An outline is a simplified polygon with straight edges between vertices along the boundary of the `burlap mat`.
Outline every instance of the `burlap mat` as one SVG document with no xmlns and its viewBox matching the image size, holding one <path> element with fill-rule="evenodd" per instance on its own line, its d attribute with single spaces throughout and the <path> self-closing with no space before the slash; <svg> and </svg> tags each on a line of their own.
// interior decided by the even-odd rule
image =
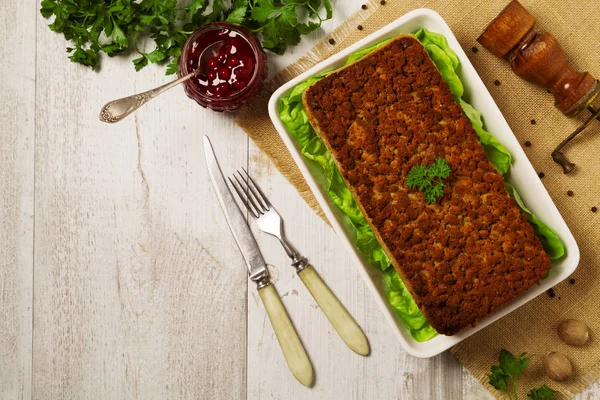
<svg viewBox="0 0 600 400">
<path fill-rule="evenodd" d="M 435 10 L 446 20 L 488 88 L 521 143 L 529 141 L 532 145 L 523 147 L 536 170 L 545 174 L 543 182 L 579 243 L 581 254 L 580 266 L 572 277 L 555 288 L 555 296 L 542 295 L 453 348 L 452 352 L 470 372 L 498 397 L 503 395 L 487 385 L 487 375 L 501 347 L 516 353 L 525 351 L 535 355 L 528 369 L 519 380 L 520 398 L 526 398 L 525 392 L 546 383 L 569 398 L 600 377 L 600 313 L 598 297 L 600 289 L 600 212 L 592 213 L 591 206 L 600 207 L 600 122 L 577 139 L 568 149 L 567 154 L 578 165 L 578 169 L 566 177 L 549 156 L 556 144 L 580 124 L 584 116 L 571 121 L 554 108 L 551 95 L 515 76 L 506 62 L 496 58 L 476 42 L 476 38 L 509 0 L 463 0 L 445 1 L 387 0 L 383 6 L 377 1 L 368 2 L 343 24 L 296 63 L 281 72 L 269 85 L 272 90 L 331 55 L 384 26 L 412 9 L 424 7 Z M 600 78 L 600 51 L 597 46 L 600 35 L 600 3 L 596 0 L 522 0 L 522 4 L 537 18 L 539 28 L 550 31 L 556 36 L 577 69 L 591 72 Z M 267 112 L 268 90 L 237 122 L 269 157 L 315 211 L 324 218 L 323 214 L 286 148 L 269 119 Z M 556 335 L 556 325 L 566 317 L 584 320 L 592 330 L 592 342 L 584 348 L 570 347 L 561 342 Z M 552 382 L 545 376 L 540 358 L 549 351 L 561 351 L 572 360 L 576 370 L 575 377 L 564 383 Z M 573 196 L 566 195 L 569 190 L 574 192 Z M 494 134 L 493 125 L 487 129 Z"/>
</svg>

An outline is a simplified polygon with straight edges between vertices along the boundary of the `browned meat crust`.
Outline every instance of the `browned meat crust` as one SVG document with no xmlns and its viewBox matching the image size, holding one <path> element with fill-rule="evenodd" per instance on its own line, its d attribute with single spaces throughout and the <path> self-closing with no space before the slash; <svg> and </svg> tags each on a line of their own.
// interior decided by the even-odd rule
<svg viewBox="0 0 600 400">
<path fill-rule="evenodd" d="M 491 165 L 471 125 L 422 45 L 412 36 L 404 35 L 359 61 L 332 74 L 311 86 L 304 94 L 303 100 L 312 125 L 330 150 L 343 177 L 393 264 L 428 320 L 439 333 L 451 335 L 485 317 L 543 278 L 550 269 L 550 260 L 527 220 L 505 189 L 503 178 Z M 421 192 L 406 186 L 406 176 L 415 164 L 431 165 L 437 157 L 446 159 L 452 170 L 442 197 L 436 205 L 426 203 Z"/>
</svg>

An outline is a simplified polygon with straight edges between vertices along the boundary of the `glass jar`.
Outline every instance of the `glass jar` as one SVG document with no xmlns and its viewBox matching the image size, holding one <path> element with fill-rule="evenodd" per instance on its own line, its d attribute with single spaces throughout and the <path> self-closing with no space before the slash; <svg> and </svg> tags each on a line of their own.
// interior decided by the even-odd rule
<svg viewBox="0 0 600 400">
<path fill-rule="evenodd" d="M 243 27 L 228 22 L 216 22 L 207 25 L 193 32 L 182 47 L 182 54 L 179 61 L 179 75 L 184 76 L 197 69 L 197 75 L 183 83 L 186 95 L 203 107 L 218 111 L 232 111 L 238 109 L 241 105 L 254 97 L 261 89 L 267 74 L 267 66 L 266 57 L 255 37 Z"/>
</svg>

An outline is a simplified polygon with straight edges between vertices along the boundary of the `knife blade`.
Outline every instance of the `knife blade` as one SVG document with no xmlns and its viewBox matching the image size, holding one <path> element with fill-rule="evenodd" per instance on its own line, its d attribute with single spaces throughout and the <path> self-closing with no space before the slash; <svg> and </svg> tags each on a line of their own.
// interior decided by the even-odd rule
<svg viewBox="0 0 600 400">
<path fill-rule="evenodd" d="M 249 271 L 250 279 L 258 284 L 259 288 L 268 282 L 269 273 L 261 253 L 246 220 L 229 189 L 221 170 L 209 138 L 205 134 L 204 139 L 204 148 L 209 175 L 228 225 L 234 237 L 234 239 L 244 259 Z"/>
</svg>

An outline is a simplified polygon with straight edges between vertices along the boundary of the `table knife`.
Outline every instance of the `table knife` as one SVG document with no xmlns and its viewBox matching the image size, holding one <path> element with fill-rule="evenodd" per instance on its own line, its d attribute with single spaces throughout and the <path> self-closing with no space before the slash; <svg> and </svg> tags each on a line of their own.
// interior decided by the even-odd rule
<svg viewBox="0 0 600 400">
<path fill-rule="evenodd" d="M 310 387 L 313 382 L 313 370 L 306 352 L 283 304 L 273 285 L 269 281 L 269 273 L 261 253 L 244 216 L 238 207 L 236 202 L 228 187 L 209 139 L 205 134 L 204 139 L 204 149 L 209 175 L 220 205 L 232 234 L 248 268 L 250 279 L 257 284 L 257 289 L 277 338 L 287 364 L 295 378 L 304 385 Z"/>
</svg>

